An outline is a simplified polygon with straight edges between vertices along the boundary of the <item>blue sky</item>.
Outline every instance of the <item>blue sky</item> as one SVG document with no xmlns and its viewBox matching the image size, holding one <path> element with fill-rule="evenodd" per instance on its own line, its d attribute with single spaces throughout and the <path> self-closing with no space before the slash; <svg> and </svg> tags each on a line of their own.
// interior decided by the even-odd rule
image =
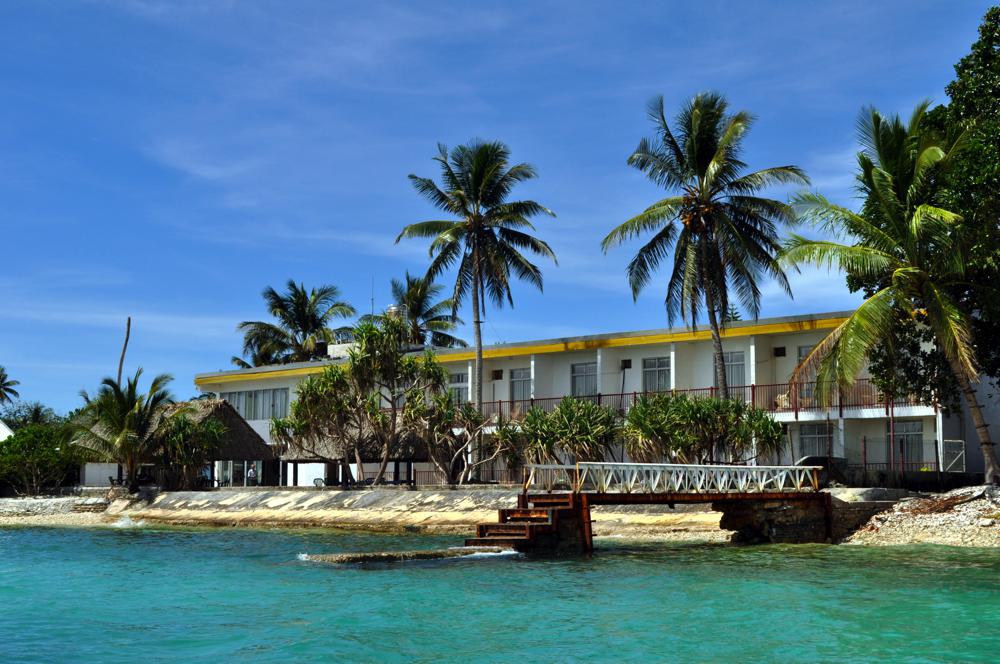
<svg viewBox="0 0 1000 664">
<path fill-rule="evenodd" d="M 225 368 L 239 348 L 238 321 L 265 317 L 259 291 L 292 278 L 309 284 L 334 283 L 361 312 L 376 308 L 389 304 L 388 279 L 426 266 L 426 246 L 416 241 L 394 247 L 393 238 L 404 224 L 439 216 L 411 189 L 406 174 L 434 175 L 435 143 L 456 144 L 477 136 L 507 141 L 515 159 L 534 163 L 541 176 L 518 193 L 551 207 L 559 217 L 539 221 L 538 235 L 552 243 L 561 265 L 545 267 L 545 293 L 515 288 L 516 308 L 488 311 L 484 337 L 491 342 L 664 326 L 663 277 L 633 304 L 623 273 L 628 247 L 602 256 L 598 242 L 608 230 L 663 194 L 624 162 L 640 138 L 650 132 L 644 105 L 661 93 L 670 109 L 700 90 L 717 89 L 759 118 L 746 143 L 751 168 L 793 163 L 807 169 L 817 190 L 850 203 L 856 114 L 864 103 L 904 113 L 925 96 L 941 102 L 955 63 L 972 44 L 988 2 L 792 2 L 604 3 L 590 2 L 428 3 L 107 0 L 91 2 L 25 1 L 0 4 L 0 294 L 0 362 L 20 384 L 21 396 L 67 410 L 80 404 L 78 393 L 115 371 L 125 316 L 134 317 L 127 369 L 173 373 L 176 397 L 192 395 L 194 373 Z M 839 276 L 810 272 L 793 277 L 794 301 L 766 286 L 762 316 L 842 309 L 857 304 Z"/>
</svg>

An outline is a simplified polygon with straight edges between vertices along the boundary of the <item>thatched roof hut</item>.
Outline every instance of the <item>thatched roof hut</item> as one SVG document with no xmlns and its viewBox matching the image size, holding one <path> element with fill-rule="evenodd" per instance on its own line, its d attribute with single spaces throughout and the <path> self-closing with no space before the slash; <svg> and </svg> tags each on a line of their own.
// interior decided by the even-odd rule
<svg viewBox="0 0 1000 664">
<path fill-rule="evenodd" d="M 237 412 L 229 403 L 221 399 L 213 398 L 209 399 L 199 399 L 173 404 L 168 411 L 168 415 L 184 410 L 187 417 L 196 422 L 201 422 L 207 419 L 214 419 L 220 422 L 226 429 L 221 449 L 214 457 L 214 461 L 273 460 L 277 458 L 274 450 Z"/>
</svg>

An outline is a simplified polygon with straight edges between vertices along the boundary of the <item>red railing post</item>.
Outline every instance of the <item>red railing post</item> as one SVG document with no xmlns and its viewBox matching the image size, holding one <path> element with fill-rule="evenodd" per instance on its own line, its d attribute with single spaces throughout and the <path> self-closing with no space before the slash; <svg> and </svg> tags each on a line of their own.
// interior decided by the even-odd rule
<svg viewBox="0 0 1000 664">
<path fill-rule="evenodd" d="M 862 455 L 862 463 L 865 473 L 867 470 L 867 462 L 866 441 L 866 437 L 864 434 L 862 437 L 862 443 L 861 447 Z"/>
<path fill-rule="evenodd" d="M 755 408 L 757 404 L 756 401 L 756 392 L 755 388 L 756 388 L 755 384 L 751 384 L 750 388 L 751 394 L 751 403 Z"/>
</svg>

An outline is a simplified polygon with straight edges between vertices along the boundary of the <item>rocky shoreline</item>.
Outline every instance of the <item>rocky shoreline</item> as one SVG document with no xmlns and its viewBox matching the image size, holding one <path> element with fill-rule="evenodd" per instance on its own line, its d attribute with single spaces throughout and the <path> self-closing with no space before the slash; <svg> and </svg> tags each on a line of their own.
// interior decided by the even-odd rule
<svg viewBox="0 0 1000 664">
<path fill-rule="evenodd" d="M 984 547 L 1000 547 L 1000 488 L 979 486 L 959 489 L 947 493 L 901 500 L 890 510 L 874 516 L 869 522 L 845 541 L 849 544 L 878 545 L 934 544 L 953 546 Z"/>
<path fill-rule="evenodd" d="M 0 526 L 111 527 L 140 522 L 181 526 L 300 528 L 311 527 L 392 533 L 423 533 L 468 535 L 477 523 L 494 521 L 498 509 L 515 504 L 517 490 L 407 491 L 378 489 L 367 491 L 240 491 L 180 492 L 158 495 L 150 501 L 132 498 L 109 501 L 101 498 L 65 497 L 0 499 Z M 1000 547 L 1000 488 L 973 487 L 942 494 L 901 499 L 892 509 L 876 515 L 845 541 L 849 545 L 941 544 L 951 546 Z M 664 506 L 633 506 L 603 507 L 592 511 L 594 537 L 670 541 L 727 542 L 732 533 L 719 528 L 720 514 L 703 505 L 670 509 Z"/>
</svg>

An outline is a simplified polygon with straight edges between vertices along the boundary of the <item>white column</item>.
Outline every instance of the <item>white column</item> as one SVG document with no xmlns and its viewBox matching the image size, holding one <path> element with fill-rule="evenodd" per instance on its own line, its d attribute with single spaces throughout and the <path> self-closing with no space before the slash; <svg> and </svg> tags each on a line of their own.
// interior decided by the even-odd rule
<svg viewBox="0 0 1000 664">
<path fill-rule="evenodd" d="M 535 385 L 536 367 L 535 356 L 533 353 L 530 357 L 530 398 L 534 399 L 536 396 Z"/>
<path fill-rule="evenodd" d="M 597 394 L 603 394 L 603 353 L 601 348 L 598 348 L 596 352 L 596 361 L 597 383 Z"/>
<path fill-rule="evenodd" d="M 475 387 L 474 364 L 473 360 L 467 363 L 468 391 L 468 401 L 475 403 Z"/>
<path fill-rule="evenodd" d="M 676 387 L 677 364 L 676 362 L 676 343 L 672 342 L 670 345 L 669 358 L 670 356 L 670 389 L 675 391 Z"/>
<path fill-rule="evenodd" d="M 944 461 L 943 432 L 943 416 L 942 411 L 938 408 L 935 417 L 935 431 L 937 450 L 938 462 L 940 466 Z M 943 468 L 939 467 L 937 470 L 940 472 Z"/>
<path fill-rule="evenodd" d="M 842 417 L 837 419 L 838 433 L 838 440 L 839 450 L 836 444 L 834 448 L 834 456 L 838 456 L 842 458 L 846 458 L 846 432 L 845 421 Z"/>
<path fill-rule="evenodd" d="M 756 350 L 755 335 L 750 335 L 749 360 L 749 385 L 756 385 Z"/>
</svg>

